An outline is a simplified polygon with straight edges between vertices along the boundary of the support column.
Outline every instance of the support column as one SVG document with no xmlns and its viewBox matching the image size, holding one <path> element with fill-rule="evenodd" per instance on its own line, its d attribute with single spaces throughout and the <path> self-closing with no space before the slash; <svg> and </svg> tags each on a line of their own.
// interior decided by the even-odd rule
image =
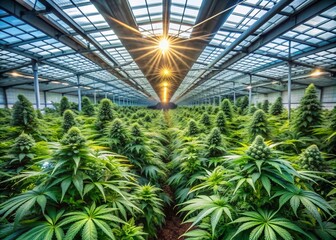
<svg viewBox="0 0 336 240">
<path fill-rule="evenodd" d="M 96 105 L 97 104 L 97 100 L 96 96 L 97 94 L 95 89 L 94 96 L 94 104 Z"/>
<path fill-rule="evenodd" d="M 78 98 L 78 111 L 81 112 L 82 110 L 82 98 L 81 94 L 80 79 L 80 75 L 77 75 L 77 82 Z"/>
<path fill-rule="evenodd" d="M 40 109 L 40 95 L 39 88 L 38 71 L 38 65 L 36 60 L 33 60 L 32 63 L 32 67 L 34 79 L 34 90 L 36 102 L 36 108 L 39 109 Z"/>
<path fill-rule="evenodd" d="M 249 108 L 251 106 L 252 102 L 252 76 L 253 75 L 249 74 L 250 78 L 249 93 Z"/>
<path fill-rule="evenodd" d="M 44 102 L 45 104 L 44 103 L 46 109 L 47 107 L 47 91 L 43 91 L 44 95 Z"/>
<path fill-rule="evenodd" d="M 107 98 L 107 92 L 105 92 L 105 98 Z"/>
<path fill-rule="evenodd" d="M 5 108 L 9 108 L 8 99 L 7 92 L 7 88 L 3 88 L 4 102 L 4 104 Z"/>
<path fill-rule="evenodd" d="M 235 106 L 236 104 L 236 97 L 235 86 L 235 82 L 233 82 L 233 102 Z"/>
<path fill-rule="evenodd" d="M 292 85 L 291 78 L 292 66 L 290 61 L 288 63 L 288 85 L 287 83 L 288 87 L 288 120 L 290 120 L 291 116 L 291 83 Z M 289 41 L 288 57 L 289 61 L 291 58 L 291 41 Z"/>
<path fill-rule="evenodd" d="M 112 98 L 113 103 L 115 103 L 115 95 L 113 93 Z"/>
</svg>

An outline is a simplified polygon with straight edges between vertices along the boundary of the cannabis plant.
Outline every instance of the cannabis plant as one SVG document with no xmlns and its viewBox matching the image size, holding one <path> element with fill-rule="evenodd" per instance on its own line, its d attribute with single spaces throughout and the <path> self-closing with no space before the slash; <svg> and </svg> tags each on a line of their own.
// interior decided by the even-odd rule
<svg viewBox="0 0 336 240">
<path fill-rule="evenodd" d="M 257 111 L 257 109 L 254 104 L 251 104 L 249 108 L 249 114 L 252 115 Z"/>
<path fill-rule="evenodd" d="M 111 100 L 107 99 L 102 99 L 104 100 L 101 100 L 97 117 L 97 126 L 100 130 L 101 129 L 105 128 L 108 122 L 113 120 L 114 119 Z"/>
<path fill-rule="evenodd" d="M 211 124 L 210 116 L 206 113 L 203 113 L 201 117 L 201 123 L 205 126 L 210 126 Z"/>
<path fill-rule="evenodd" d="M 67 97 L 63 96 L 61 99 L 60 104 L 60 115 L 63 116 L 64 112 L 68 109 L 70 109 L 70 104 Z"/>
<path fill-rule="evenodd" d="M 268 113 L 269 109 L 269 102 L 266 98 L 266 101 L 265 99 L 262 106 L 262 110 L 266 113 Z"/>
<path fill-rule="evenodd" d="M 113 151 L 121 154 L 124 153 L 124 150 L 128 143 L 129 139 L 128 133 L 127 130 L 122 123 L 120 119 L 119 120 L 118 118 L 113 121 L 109 131 L 110 146 L 112 150 Z"/>
<path fill-rule="evenodd" d="M 219 129 L 220 128 L 214 128 L 210 133 L 207 139 L 207 144 L 208 150 L 207 150 L 209 158 L 210 157 L 217 157 L 223 155 L 223 154 L 225 151 L 223 146 L 221 133 Z"/>
<path fill-rule="evenodd" d="M 75 114 L 69 109 L 65 110 L 65 111 L 63 115 L 63 122 L 62 127 L 64 131 L 65 132 L 66 132 L 72 127 L 76 125 L 75 116 Z"/>
<path fill-rule="evenodd" d="M 217 114 L 216 121 L 216 125 L 218 129 L 219 129 L 222 134 L 227 133 L 227 125 L 225 116 L 223 111 L 221 111 Z"/>
<path fill-rule="evenodd" d="M 14 157 L 10 163 L 11 168 L 15 165 L 17 170 L 16 172 L 20 172 L 26 164 L 30 162 L 34 157 L 34 155 L 32 151 L 33 146 L 34 148 L 35 142 L 34 140 L 30 135 L 23 133 L 15 140 L 15 142 L 10 151 L 10 152 L 13 156 Z"/>
<path fill-rule="evenodd" d="M 13 105 L 12 118 L 12 125 L 15 126 L 20 126 L 27 130 L 30 129 L 34 129 L 37 123 L 36 114 L 34 109 L 31 103 L 27 98 L 20 94 L 19 96 L 18 94 L 18 101 Z"/>
<path fill-rule="evenodd" d="M 143 213 L 140 219 L 144 225 L 144 231 L 149 234 L 150 237 L 156 236 L 156 228 L 161 227 L 164 222 L 163 204 L 161 199 L 158 196 L 160 189 L 155 187 L 151 185 L 144 185 L 138 187 L 135 192 L 135 197 L 139 203 L 141 209 Z"/>
<path fill-rule="evenodd" d="M 271 107 L 270 113 L 273 115 L 279 115 L 283 112 L 282 97 L 278 97 L 274 103 Z"/>
<path fill-rule="evenodd" d="M 187 133 L 188 136 L 194 136 L 198 134 L 199 130 L 196 122 L 192 119 L 191 119 L 188 124 L 188 128 Z"/>
<path fill-rule="evenodd" d="M 269 137 L 269 133 L 270 135 L 268 124 L 267 117 L 264 111 L 260 109 L 254 113 L 251 123 L 249 126 L 249 132 L 250 140 L 252 140 L 258 135 L 260 135 L 266 138 Z"/>
<path fill-rule="evenodd" d="M 297 115 L 294 122 L 294 126 L 296 130 L 296 131 L 301 133 L 305 136 L 308 136 L 311 132 L 313 130 L 314 126 L 321 124 L 322 120 L 322 117 L 321 104 L 318 98 L 315 86 L 311 83 L 306 89 L 303 98 L 301 99 L 300 104 L 297 110 Z"/>
<path fill-rule="evenodd" d="M 82 98 L 82 110 L 83 114 L 88 116 L 92 116 L 96 113 L 95 112 L 94 106 L 89 98 L 85 96 L 85 97 Z"/>
<path fill-rule="evenodd" d="M 232 104 L 231 104 L 230 100 L 226 99 L 224 99 L 221 104 L 221 109 L 224 113 L 226 118 L 230 121 L 232 120 L 233 114 Z"/>
<path fill-rule="evenodd" d="M 324 171 L 326 167 L 325 162 L 323 158 L 321 153 L 316 145 L 311 145 L 302 153 L 299 159 L 299 163 L 302 168 L 306 170 L 313 171 Z"/>
<path fill-rule="evenodd" d="M 116 239 L 121 240 L 145 240 L 145 236 L 148 235 L 144 232 L 143 231 L 143 227 L 141 226 L 136 226 L 135 223 L 134 218 L 131 218 L 128 222 L 124 223 L 122 227 L 114 229 L 114 234 L 115 232 Z"/>
</svg>

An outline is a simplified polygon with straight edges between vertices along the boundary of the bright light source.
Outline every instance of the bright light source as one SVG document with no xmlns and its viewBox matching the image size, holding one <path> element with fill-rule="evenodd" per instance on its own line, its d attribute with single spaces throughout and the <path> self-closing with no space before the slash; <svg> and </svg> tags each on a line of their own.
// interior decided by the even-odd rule
<svg viewBox="0 0 336 240">
<path fill-rule="evenodd" d="M 163 102 L 167 102 L 167 87 L 165 86 L 163 90 Z"/>
<path fill-rule="evenodd" d="M 160 40 L 159 44 L 159 48 L 163 54 L 167 51 L 169 50 L 170 44 L 168 40 L 169 39 L 164 38 Z"/>
<path fill-rule="evenodd" d="M 250 85 L 245 88 L 249 89 L 252 89 L 252 86 Z"/>
<path fill-rule="evenodd" d="M 68 83 L 63 82 L 62 85 L 64 85 L 68 86 L 70 84 Z"/>
<path fill-rule="evenodd" d="M 272 84 L 278 84 L 278 81 L 272 81 Z"/>
<path fill-rule="evenodd" d="M 22 76 L 22 75 L 16 72 L 12 72 L 10 73 L 13 77 L 17 77 Z"/>
<path fill-rule="evenodd" d="M 56 84 L 61 84 L 61 82 L 55 81 L 51 81 L 51 83 Z"/>
<path fill-rule="evenodd" d="M 311 76 L 318 76 L 322 74 L 323 73 L 319 70 L 321 69 L 318 69 L 314 70 L 311 74 Z"/>
<path fill-rule="evenodd" d="M 167 81 L 166 83 L 165 81 L 163 84 L 164 87 L 167 87 L 168 85 Z"/>
<path fill-rule="evenodd" d="M 169 77 L 171 75 L 171 71 L 167 68 L 163 68 L 161 71 L 161 75 L 164 77 Z"/>
</svg>

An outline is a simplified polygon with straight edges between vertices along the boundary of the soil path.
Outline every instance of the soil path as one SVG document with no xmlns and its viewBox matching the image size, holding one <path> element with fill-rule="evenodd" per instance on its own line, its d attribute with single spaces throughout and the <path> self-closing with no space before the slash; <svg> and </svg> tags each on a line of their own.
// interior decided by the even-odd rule
<svg viewBox="0 0 336 240">
<path fill-rule="evenodd" d="M 171 206 L 168 206 L 165 208 L 166 220 L 165 224 L 159 232 L 158 231 L 157 238 L 159 240 L 183 240 L 186 238 L 180 236 L 185 233 L 190 226 L 190 224 L 182 224 L 182 219 L 177 215 L 177 211 L 178 210 L 174 209 L 175 203 L 172 203 Z M 170 195 L 173 200 L 175 198 L 174 197 L 172 192 L 169 186 L 164 186 L 164 191 Z"/>
</svg>

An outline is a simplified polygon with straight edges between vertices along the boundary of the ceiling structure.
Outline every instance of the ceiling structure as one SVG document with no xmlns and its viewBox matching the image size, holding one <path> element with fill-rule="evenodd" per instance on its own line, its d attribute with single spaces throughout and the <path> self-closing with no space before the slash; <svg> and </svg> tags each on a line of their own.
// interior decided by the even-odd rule
<svg viewBox="0 0 336 240">
<path fill-rule="evenodd" d="M 159 101 L 185 103 L 216 95 L 230 95 L 234 91 L 242 94 L 247 93 L 247 86 L 257 93 L 266 93 L 286 90 L 289 64 L 293 75 L 293 88 L 302 88 L 313 79 L 319 87 L 336 85 L 336 1 L 324 0 L 137 0 L 0 0 L 0 87 L 9 87 L 32 88 L 32 62 L 38 62 L 41 90 L 76 94 L 79 76 L 81 89 L 88 94 L 96 93 L 109 94 L 150 104 Z M 320 73 L 313 76 L 309 74 L 316 68 L 320 68 Z M 160 47 L 163 39 L 167 45 L 165 51 Z"/>
</svg>

